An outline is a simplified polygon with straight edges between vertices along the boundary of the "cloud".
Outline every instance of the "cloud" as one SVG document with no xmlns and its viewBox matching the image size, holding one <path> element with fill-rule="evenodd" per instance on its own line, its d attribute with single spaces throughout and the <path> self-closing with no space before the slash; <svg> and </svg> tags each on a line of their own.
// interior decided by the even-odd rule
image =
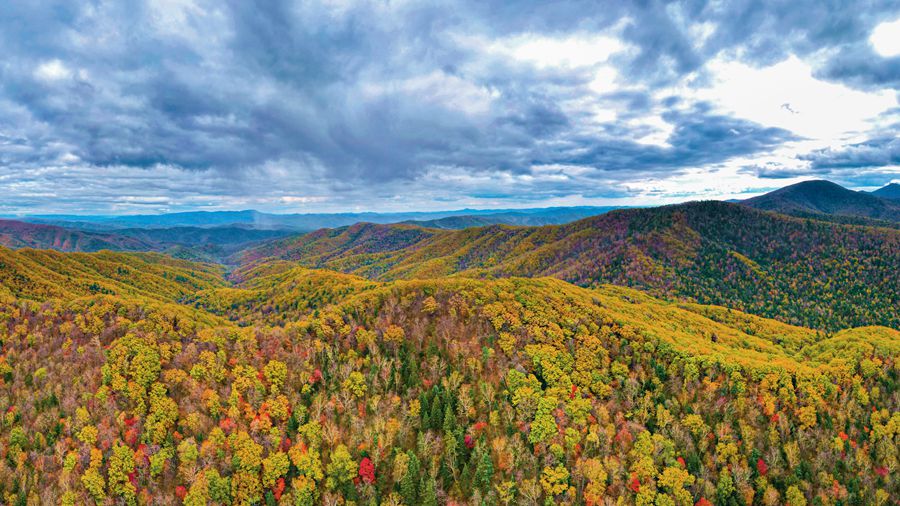
<svg viewBox="0 0 900 506">
<path fill-rule="evenodd" d="M 883 57 L 888 58 L 900 56 L 900 18 L 894 21 L 882 23 L 875 27 L 870 36 L 869 41 L 877 53 Z"/>
<path fill-rule="evenodd" d="M 895 135 L 869 140 L 860 143 L 844 146 L 838 149 L 829 148 L 815 151 L 800 157 L 812 163 L 812 168 L 817 170 L 826 169 L 850 170 L 894 166 L 900 171 L 900 139 Z"/>
<path fill-rule="evenodd" d="M 60 60 L 54 59 L 41 64 L 36 68 L 34 74 L 37 79 L 44 81 L 56 81 L 70 79 L 72 76 L 72 71 L 67 68 Z"/>
<path fill-rule="evenodd" d="M 728 169 L 743 178 L 835 170 L 831 165 L 866 159 L 884 160 L 883 134 L 895 116 L 900 61 L 884 41 L 900 15 L 894 2 L 829 5 L 820 2 L 762 3 L 752 1 L 597 4 L 578 0 L 555 2 L 267 1 L 164 0 L 124 2 L 12 2 L 0 23 L 0 186 L 7 209 L 162 209 L 217 206 L 324 209 L 450 206 L 556 202 L 633 196 L 636 181 L 647 188 L 670 188 L 669 182 Z M 739 172 L 742 167 L 768 167 L 774 156 L 781 168 Z"/>
</svg>

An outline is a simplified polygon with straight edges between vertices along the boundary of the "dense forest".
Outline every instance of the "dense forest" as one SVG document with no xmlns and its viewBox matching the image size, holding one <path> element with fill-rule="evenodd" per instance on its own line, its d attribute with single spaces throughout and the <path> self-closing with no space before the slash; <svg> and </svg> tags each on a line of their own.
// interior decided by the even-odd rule
<svg viewBox="0 0 900 506">
<path fill-rule="evenodd" d="M 453 231 L 420 228 L 412 226 L 360 224 L 341 229 L 327 229 L 306 235 L 274 241 L 241 253 L 238 262 L 247 265 L 274 258 L 296 261 L 307 267 L 332 269 L 379 280 L 434 278 L 454 274 L 479 277 L 504 276 L 553 276 L 581 286 L 596 286 L 609 283 L 639 288 L 659 297 L 721 305 L 798 325 L 827 330 L 867 325 L 900 326 L 900 230 L 850 225 L 787 216 L 722 202 L 696 202 L 656 208 L 620 210 L 560 226 L 528 227 L 493 226 Z"/>
<path fill-rule="evenodd" d="M 558 279 L 447 277 L 383 282 L 276 260 L 248 265 L 226 280 L 219 268 L 151 254 L 67 254 L 0 249 L 4 289 L 0 294 L 0 497 L 6 504 L 223 504 L 334 505 L 543 504 L 728 505 L 896 504 L 900 499 L 900 362 L 900 332 L 886 327 L 849 328 L 835 332 L 798 327 L 719 306 L 661 300 L 630 288 L 605 285 L 579 287 Z"/>
</svg>

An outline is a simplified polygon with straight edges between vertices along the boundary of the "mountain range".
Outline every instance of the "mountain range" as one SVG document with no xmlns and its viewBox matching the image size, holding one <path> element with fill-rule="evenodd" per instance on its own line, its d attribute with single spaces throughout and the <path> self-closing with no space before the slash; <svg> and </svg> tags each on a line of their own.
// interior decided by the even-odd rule
<svg viewBox="0 0 900 506">
<path fill-rule="evenodd" d="M 111 232 L 100 232 L 50 225 L 9 220 L 0 220 L 0 245 L 15 249 L 22 248 L 49 249 L 66 252 L 94 252 L 103 250 L 118 251 L 157 251 L 184 258 L 209 261 L 220 261 L 238 251 L 268 239 L 289 235 L 291 232 L 283 230 L 262 230 L 239 226 L 148 228 L 117 229 Z"/>
<path fill-rule="evenodd" d="M 395 223 L 407 221 L 426 222 L 452 217 L 477 218 L 493 223 L 526 224 L 535 225 L 563 223 L 586 217 L 604 213 L 617 207 L 560 207 L 506 210 L 476 210 L 470 209 L 430 212 L 379 213 L 372 212 L 348 213 L 272 214 L 253 210 L 235 211 L 207 211 L 172 213 L 148 215 L 100 216 L 78 215 L 39 215 L 16 217 L 21 221 L 75 228 L 83 230 L 112 232 L 120 229 L 141 228 L 148 229 L 182 227 L 212 227 L 235 226 L 265 230 L 287 230 L 298 232 L 352 225 L 359 222 L 384 223 Z"/>
<path fill-rule="evenodd" d="M 825 181 L 809 181 L 738 203 L 698 202 L 643 209 L 563 208 L 487 213 L 390 224 L 361 223 L 300 234 L 284 229 L 259 229 L 250 224 L 208 225 L 255 216 L 253 212 L 176 214 L 155 218 L 158 224 L 204 219 L 205 227 L 120 228 L 102 232 L 31 223 L 0 221 L 0 244 L 15 248 L 31 247 L 67 251 L 155 251 L 190 260 L 223 263 L 237 267 L 236 274 L 261 262 L 287 260 L 311 268 L 326 268 L 378 280 L 433 278 L 451 275 L 476 276 L 552 276 L 582 286 L 598 286 L 609 283 L 639 288 L 659 297 L 721 305 L 814 328 L 837 329 L 868 324 L 897 326 L 900 321 L 900 278 L 897 271 L 899 222 L 900 204 L 865 193 L 849 190 Z M 561 225 L 523 226 L 525 222 L 562 221 Z M 146 217 L 124 217 L 125 222 L 150 220 Z M 580 215 L 608 211 L 576 221 Z"/>
<path fill-rule="evenodd" d="M 811 327 L 838 328 L 873 323 L 900 326 L 900 251 L 900 231 L 875 227 L 857 227 L 760 211 L 744 205 L 710 201 L 642 209 L 619 210 L 564 225 L 537 227 L 513 227 L 498 225 L 460 230 L 437 230 L 405 224 L 393 225 L 361 224 L 275 240 L 239 253 L 232 261 L 245 266 L 280 258 L 312 268 L 327 268 L 379 280 L 431 278 L 457 274 L 469 276 L 553 276 L 585 287 L 609 283 L 641 288 L 659 296 L 682 298 L 710 304 L 718 304 Z"/>
</svg>

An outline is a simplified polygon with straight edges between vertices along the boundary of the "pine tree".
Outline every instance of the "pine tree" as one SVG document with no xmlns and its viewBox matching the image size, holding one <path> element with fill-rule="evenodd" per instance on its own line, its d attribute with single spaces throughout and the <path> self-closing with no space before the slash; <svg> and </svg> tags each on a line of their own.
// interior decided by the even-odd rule
<svg viewBox="0 0 900 506">
<path fill-rule="evenodd" d="M 486 495 L 490 490 L 494 470 L 490 452 L 482 448 L 479 450 L 480 456 L 477 462 L 477 465 L 475 473 L 475 483 Z"/>
<path fill-rule="evenodd" d="M 418 487 L 419 462 L 414 452 L 410 450 L 406 453 L 409 458 L 406 472 L 403 477 L 400 484 L 401 491 L 401 495 L 405 504 L 410 505 L 417 504 L 419 496 Z"/>
<path fill-rule="evenodd" d="M 422 481 L 420 487 L 422 491 L 421 496 L 421 506 L 437 506 L 438 504 L 435 487 L 435 483 L 434 478 L 427 474 L 422 477 Z"/>
</svg>

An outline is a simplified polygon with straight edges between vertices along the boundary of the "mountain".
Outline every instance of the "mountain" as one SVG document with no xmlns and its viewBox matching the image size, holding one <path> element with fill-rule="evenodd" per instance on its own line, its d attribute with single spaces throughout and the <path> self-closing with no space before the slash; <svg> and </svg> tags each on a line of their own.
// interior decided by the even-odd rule
<svg viewBox="0 0 900 506">
<path fill-rule="evenodd" d="M 135 251 L 146 251 L 155 249 L 155 245 L 142 239 L 116 234 L 106 234 L 78 231 L 55 226 L 37 224 L 8 220 L 0 220 L 0 245 L 12 248 L 26 248 L 53 249 L 61 251 L 85 251 L 89 252 L 102 250 Z"/>
<path fill-rule="evenodd" d="M 456 274 L 473 277 L 496 276 L 553 276 L 585 287 L 609 283 L 640 288 L 658 296 L 720 305 L 813 328 L 836 329 L 872 324 L 900 327 L 900 231 L 883 228 L 849 226 L 764 212 L 742 205 L 719 202 L 696 202 L 655 208 L 621 210 L 559 226 L 529 227 L 492 226 L 454 231 L 400 225 L 361 224 L 272 241 L 240 253 L 233 262 L 249 266 L 269 258 L 294 261 L 306 267 L 331 269 L 379 280 L 433 278 Z"/>
<path fill-rule="evenodd" d="M 198 290 L 224 286 L 222 269 L 218 266 L 181 261 L 159 253 L 124 253 L 107 251 L 95 253 L 63 253 L 51 250 L 39 250 L 27 249 L 15 251 L 0 246 L 0 294 L 36 301 L 43 301 L 53 298 L 68 300 L 80 297 L 100 294 L 138 296 L 152 300 L 173 302 Z"/>
<path fill-rule="evenodd" d="M 894 222 L 900 222 L 900 204 L 865 192 L 853 191 L 827 181 L 806 181 L 782 188 L 758 197 L 746 200 L 741 203 L 754 208 L 786 214 L 810 216 L 825 215 L 844 217 L 864 218 Z"/>
<path fill-rule="evenodd" d="M 0 264 L 16 283 L 0 282 L 0 452 L 0 491 L 6 504 L 554 504 L 818 504 L 895 504 L 900 412 L 897 385 L 900 332 L 882 327 L 854 328 L 829 335 L 721 307 L 660 301 L 634 289 L 604 285 L 589 290 L 552 278 L 477 279 L 458 277 L 380 282 L 329 271 L 309 270 L 278 260 L 245 267 L 230 285 L 218 269 L 151 254 L 70 254 L 0 249 Z"/>
<path fill-rule="evenodd" d="M 900 183 L 892 183 L 870 193 L 880 198 L 892 200 L 900 200 Z"/>
<path fill-rule="evenodd" d="M 457 216 L 473 217 L 485 216 L 494 223 L 533 224 L 561 223 L 603 213 L 614 208 L 610 207 L 572 207 L 568 208 L 542 208 L 510 210 L 479 210 L 465 209 L 452 211 L 385 213 L 366 212 L 362 213 L 272 214 L 250 210 L 240 211 L 190 212 L 149 215 L 107 216 L 49 215 L 29 216 L 18 218 L 23 221 L 96 231 L 114 231 L 118 229 L 127 228 L 220 227 L 238 225 L 247 228 L 271 230 L 313 231 L 322 228 L 333 228 L 351 225 L 360 222 L 385 223 L 396 223 L 410 221 L 428 221 Z"/>
<path fill-rule="evenodd" d="M 189 246 L 197 246 L 216 245 L 232 247 L 239 247 L 243 245 L 285 236 L 292 232 L 284 230 L 278 230 L 258 229 L 241 226 L 221 226 L 217 227 L 189 227 L 116 229 L 116 235 L 132 237 L 148 243 L 166 245 L 173 244 Z"/>
<path fill-rule="evenodd" d="M 291 232 L 283 230 L 263 230 L 237 226 L 215 227 L 206 228 L 194 227 L 115 229 L 115 233 L 90 232 L 56 226 L 7 220 L 0 220 L 0 245 L 15 249 L 24 248 L 47 249 L 72 252 L 93 252 L 102 250 L 121 251 L 153 251 L 164 252 L 179 258 L 219 263 L 236 252 L 265 240 L 285 236 Z"/>
<path fill-rule="evenodd" d="M 408 221 L 407 223 L 429 228 L 452 229 L 461 229 L 498 224 L 521 226 L 536 226 L 562 224 L 597 215 L 617 209 L 617 207 L 574 207 L 549 208 L 538 211 L 513 211 L 489 214 L 452 216 L 433 220 L 421 221 Z"/>
</svg>

